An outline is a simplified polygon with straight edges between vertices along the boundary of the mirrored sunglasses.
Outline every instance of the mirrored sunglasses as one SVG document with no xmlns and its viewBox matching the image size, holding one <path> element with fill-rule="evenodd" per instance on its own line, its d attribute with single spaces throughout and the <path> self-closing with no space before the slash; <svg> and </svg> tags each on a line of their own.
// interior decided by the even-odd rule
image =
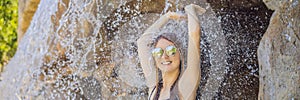
<svg viewBox="0 0 300 100">
<path fill-rule="evenodd" d="M 174 46 L 170 45 L 171 46 L 167 46 L 165 49 L 166 55 L 169 56 L 174 56 L 176 54 L 177 50 L 178 49 Z M 165 51 L 161 48 L 156 48 L 152 50 L 152 55 L 154 58 L 158 58 L 162 57 L 162 56 L 164 52 Z"/>
</svg>

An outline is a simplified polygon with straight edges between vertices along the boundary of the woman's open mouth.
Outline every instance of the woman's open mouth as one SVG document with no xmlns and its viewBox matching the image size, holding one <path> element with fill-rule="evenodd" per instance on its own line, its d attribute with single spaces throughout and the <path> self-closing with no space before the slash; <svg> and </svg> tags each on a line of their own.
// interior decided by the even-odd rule
<svg viewBox="0 0 300 100">
<path fill-rule="evenodd" d="M 163 65 L 169 65 L 173 62 L 171 61 L 166 61 L 161 63 Z"/>
</svg>

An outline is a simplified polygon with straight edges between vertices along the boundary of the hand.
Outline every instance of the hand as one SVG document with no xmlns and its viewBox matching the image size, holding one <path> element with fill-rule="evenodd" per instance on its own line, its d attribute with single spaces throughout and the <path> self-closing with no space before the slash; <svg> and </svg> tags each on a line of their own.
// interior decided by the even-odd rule
<svg viewBox="0 0 300 100">
<path fill-rule="evenodd" d="M 184 19 L 188 18 L 186 16 L 186 15 L 179 13 L 173 12 L 170 12 L 166 13 L 166 14 L 169 19 L 177 20 Z"/>
<path fill-rule="evenodd" d="M 187 14 L 192 14 L 190 13 L 194 14 L 192 13 L 199 13 L 197 14 L 201 15 L 207 11 L 203 8 L 199 6 L 194 4 L 189 4 L 191 5 L 187 5 L 185 8 L 185 12 L 187 12 Z"/>
</svg>

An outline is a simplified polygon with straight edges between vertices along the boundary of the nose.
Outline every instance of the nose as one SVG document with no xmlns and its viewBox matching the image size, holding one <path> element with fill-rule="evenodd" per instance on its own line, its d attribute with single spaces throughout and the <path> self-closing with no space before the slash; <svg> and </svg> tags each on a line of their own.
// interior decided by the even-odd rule
<svg viewBox="0 0 300 100">
<path fill-rule="evenodd" d="M 162 58 L 166 59 L 170 57 L 166 54 L 166 53 L 165 51 L 162 56 Z"/>
</svg>

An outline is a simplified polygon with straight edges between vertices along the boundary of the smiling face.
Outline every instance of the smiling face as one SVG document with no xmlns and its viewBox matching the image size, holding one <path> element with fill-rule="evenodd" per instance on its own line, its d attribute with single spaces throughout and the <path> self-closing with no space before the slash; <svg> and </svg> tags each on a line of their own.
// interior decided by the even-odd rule
<svg viewBox="0 0 300 100">
<path fill-rule="evenodd" d="M 180 56 L 179 51 L 176 52 L 174 56 L 168 56 L 165 51 L 166 51 L 166 47 L 171 46 L 175 46 L 173 42 L 166 40 L 168 39 L 160 38 L 157 43 L 155 47 L 158 48 L 162 48 L 164 52 L 162 56 L 157 58 L 155 58 L 156 66 L 163 72 L 171 72 L 176 70 L 179 69 L 180 63 Z"/>
</svg>

